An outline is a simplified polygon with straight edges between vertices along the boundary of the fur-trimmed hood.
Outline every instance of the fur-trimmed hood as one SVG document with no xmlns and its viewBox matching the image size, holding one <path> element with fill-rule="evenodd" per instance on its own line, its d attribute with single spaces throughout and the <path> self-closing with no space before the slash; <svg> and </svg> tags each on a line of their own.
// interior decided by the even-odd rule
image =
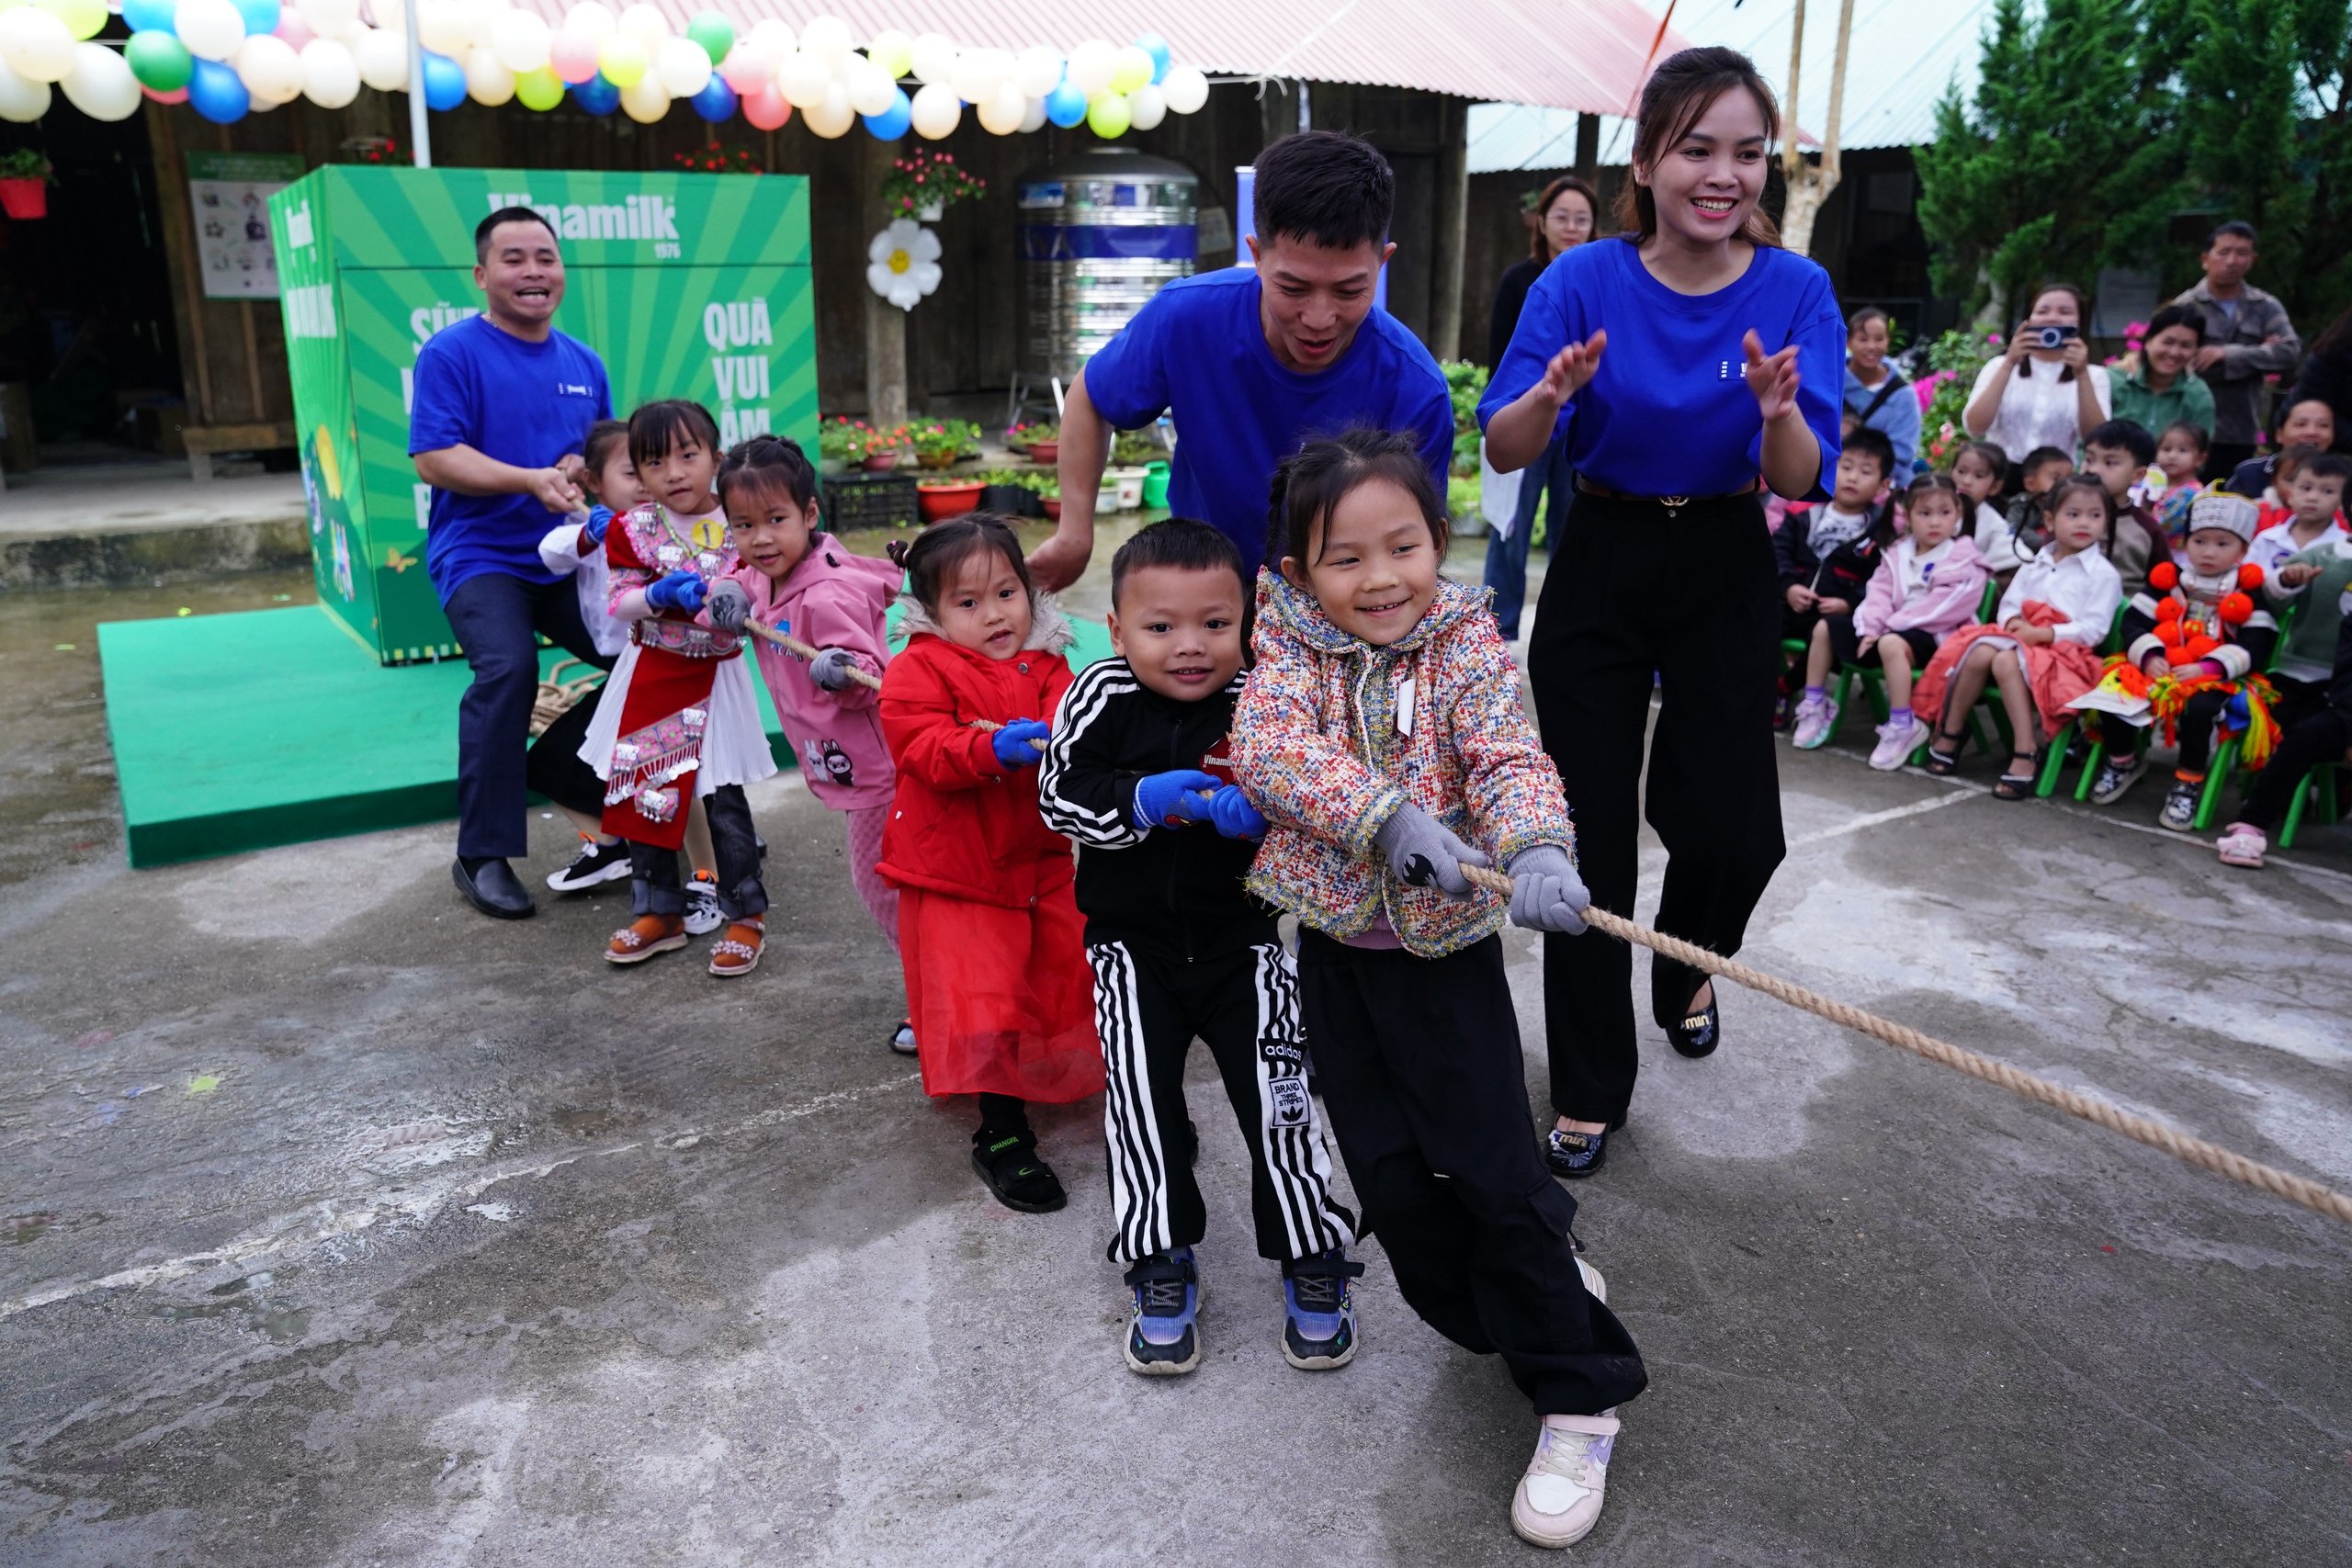
<svg viewBox="0 0 2352 1568">
<path fill-rule="evenodd" d="M 1033 629 L 1022 646 L 1024 650 L 1038 650 L 1059 654 L 1077 645 L 1077 633 L 1053 594 L 1034 590 L 1031 593 Z M 899 599 L 903 614 L 893 633 L 894 639 L 902 643 L 918 634 L 925 633 L 948 640 L 930 611 L 910 592 L 902 592 Z"/>
</svg>

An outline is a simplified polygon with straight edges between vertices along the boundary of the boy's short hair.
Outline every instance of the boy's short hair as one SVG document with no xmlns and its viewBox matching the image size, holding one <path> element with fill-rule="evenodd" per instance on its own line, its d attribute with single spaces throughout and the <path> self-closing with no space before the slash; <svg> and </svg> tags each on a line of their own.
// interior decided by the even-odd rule
<svg viewBox="0 0 2352 1568">
<path fill-rule="evenodd" d="M 2194 449 L 2200 453 L 2211 452 L 2211 439 L 2204 428 L 2190 421 L 2183 420 L 2168 424 L 2157 438 L 2160 446 L 2164 438 L 2175 435 L 2186 436 Z"/>
<path fill-rule="evenodd" d="M 2141 341 L 2144 343 L 2164 331 L 2176 327 L 2188 328 L 2201 345 L 2206 336 L 2205 324 L 2201 311 L 2192 307 L 2173 304 L 2157 310 L 2147 322 Z"/>
<path fill-rule="evenodd" d="M 557 240 L 554 225 L 534 209 L 519 205 L 498 208 L 478 223 L 474 235 L 478 264 L 486 263 L 494 232 L 501 225 L 511 222 L 536 223 L 547 230 L 551 243 Z"/>
<path fill-rule="evenodd" d="M 582 459 L 592 486 L 595 481 L 617 448 L 625 451 L 628 434 L 628 423 L 616 419 L 606 419 L 593 423 L 583 442 Z"/>
<path fill-rule="evenodd" d="M 2324 452 L 2308 459 L 2298 471 L 2318 477 L 2331 477 L 2346 481 L 2352 481 L 2352 456 L 2328 452 Z"/>
<path fill-rule="evenodd" d="M 1386 243 L 1394 209 L 1394 176 L 1388 162 L 1371 143 L 1340 131 L 1308 130 L 1280 138 L 1258 154 L 1254 165 L 1253 219 L 1255 234 L 1262 246 L 1285 237 L 1345 251 L 1368 243 L 1377 247 Z"/>
<path fill-rule="evenodd" d="M 789 496 L 795 509 L 803 512 L 817 500 L 818 477 L 803 448 L 792 439 L 763 434 L 744 440 L 728 451 L 718 468 L 715 488 L 723 507 L 732 491 L 780 491 Z"/>
<path fill-rule="evenodd" d="M 2143 468 L 2154 461 L 2157 441 L 2142 424 L 2131 420 L 2110 420 L 2092 429 L 2084 439 L 2085 447 L 2098 446 L 2128 452 Z"/>
<path fill-rule="evenodd" d="M 1208 524 L 1190 518 L 1170 517 L 1143 527 L 1118 547 L 1111 562 L 1111 602 L 1116 611 L 1124 583 L 1130 572 L 1153 567 L 1192 571 L 1231 570 L 1246 602 L 1250 587 L 1239 551 L 1226 535 Z"/>
<path fill-rule="evenodd" d="M 2017 472 L 2021 480 L 2037 473 L 2052 462 L 2064 464 L 2071 471 L 2075 464 L 2071 453 L 2054 446 L 2045 446 L 2031 449 L 2018 466 Z"/>
<path fill-rule="evenodd" d="M 1885 433 L 1863 424 L 1846 435 L 1843 442 L 1844 449 L 1858 455 L 1871 457 L 1877 462 L 1881 479 L 1884 480 L 1892 475 L 1894 463 L 1894 450 Z"/>
<path fill-rule="evenodd" d="M 719 436 L 717 422 L 707 409 L 692 400 L 672 399 L 645 403 L 631 414 L 628 423 L 628 449 L 632 463 L 641 470 L 687 440 L 695 440 L 717 455 Z"/>
</svg>

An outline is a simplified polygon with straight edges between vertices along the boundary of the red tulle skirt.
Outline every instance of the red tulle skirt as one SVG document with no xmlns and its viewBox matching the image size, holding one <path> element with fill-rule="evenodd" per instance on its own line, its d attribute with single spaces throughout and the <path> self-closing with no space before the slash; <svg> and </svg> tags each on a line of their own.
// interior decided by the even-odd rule
<svg viewBox="0 0 2352 1568">
<path fill-rule="evenodd" d="M 925 1093 L 933 1096 L 992 1093 L 1047 1103 L 1074 1102 L 1102 1091 L 1105 1077 L 1095 1027 L 1091 979 L 1071 884 L 1067 883 L 1029 909 L 1014 909 L 906 886 L 899 892 L 899 947 Z"/>
</svg>

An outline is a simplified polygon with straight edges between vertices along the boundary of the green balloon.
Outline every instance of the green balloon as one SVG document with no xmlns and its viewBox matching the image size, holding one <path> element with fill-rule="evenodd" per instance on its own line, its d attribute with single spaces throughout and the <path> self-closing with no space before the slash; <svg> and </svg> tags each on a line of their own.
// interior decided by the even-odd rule
<svg viewBox="0 0 2352 1568">
<path fill-rule="evenodd" d="M 685 36 L 704 50 L 715 68 L 726 59 L 735 40 L 734 28 L 724 17 L 715 12 L 705 11 L 695 16 L 688 23 Z"/>
<path fill-rule="evenodd" d="M 161 29 L 146 29 L 132 33 L 125 47 L 125 60 L 137 80 L 143 85 L 162 94 L 187 87 L 193 76 L 193 57 L 188 50 L 173 32 Z"/>
<path fill-rule="evenodd" d="M 528 109 L 543 112 L 552 109 L 563 100 L 565 85 L 550 67 L 544 66 L 516 76 L 515 97 Z"/>
</svg>

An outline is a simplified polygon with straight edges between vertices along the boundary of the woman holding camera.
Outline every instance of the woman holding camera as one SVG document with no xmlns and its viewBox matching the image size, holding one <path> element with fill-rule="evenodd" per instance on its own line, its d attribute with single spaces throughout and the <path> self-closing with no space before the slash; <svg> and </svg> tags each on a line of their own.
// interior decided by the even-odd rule
<svg viewBox="0 0 2352 1568">
<path fill-rule="evenodd" d="M 2000 446 L 2013 462 L 2039 446 L 2052 446 L 2077 456 L 2082 435 L 2108 421 L 2111 405 L 2109 377 L 2105 367 L 2091 363 L 2083 330 L 2087 310 L 2083 291 L 2070 284 L 2052 283 L 2038 289 L 2027 319 L 2008 339 L 2004 353 L 1981 369 L 1962 418 L 1968 434 Z"/>
</svg>

